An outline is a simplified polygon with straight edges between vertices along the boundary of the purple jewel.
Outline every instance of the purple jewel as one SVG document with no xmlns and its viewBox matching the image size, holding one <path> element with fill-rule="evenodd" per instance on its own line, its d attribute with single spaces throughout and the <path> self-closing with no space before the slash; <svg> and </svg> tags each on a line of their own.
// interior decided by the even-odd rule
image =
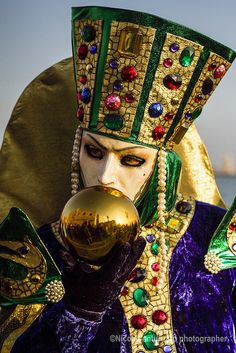
<svg viewBox="0 0 236 353">
<path fill-rule="evenodd" d="M 90 52 L 91 54 L 95 54 L 97 51 L 97 46 L 98 45 L 94 44 L 90 47 Z"/>
<path fill-rule="evenodd" d="M 235 242 L 232 246 L 233 251 L 236 251 L 236 244 Z"/>
<path fill-rule="evenodd" d="M 124 86 L 123 87 L 123 82 L 120 80 L 116 80 L 115 82 L 114 80 L 113 86 L 114 90 L 119 91 L 121 91 L 122 90 Z"/>
<path fill-rule="evenodd" d="M 169 50 L 173 53 L 177 52 L 179 49 L 179 44 L 177 43 L 172 43 L 169 48 Z"/>
<path fill-rule="evenodd" d="M 156 238 L 154 234 L 149 234 L 146 236 L 146 240 L 150 243 L 154 242 L 155 238 Z"/>
<path fill-rule="evenodd" d="M 167 345 L 163 347 L 163 349 L 164 353 L 171 353 L 172 351 L 172 347 Z"/>
<path fill-rule="evenodd" d="M 29 252 L 29 248 L 24 246 L 18 249 L 18 250 L 21 255 L 25 255 Z"/>
<path fill-rule="evenodd" d="M 191 114 L 192 113 L 188 112 L 185 114 L 185 117 L 188 121 L 191 117 Z"/>
<path fill-rule="evenodd" d="M 118 60 L 113 58 L 113 60 L 112 58 L 109 62 L 109 66 L 113 69 L 117 69 L 119 65 L 119 61 Z"/>
</svg>

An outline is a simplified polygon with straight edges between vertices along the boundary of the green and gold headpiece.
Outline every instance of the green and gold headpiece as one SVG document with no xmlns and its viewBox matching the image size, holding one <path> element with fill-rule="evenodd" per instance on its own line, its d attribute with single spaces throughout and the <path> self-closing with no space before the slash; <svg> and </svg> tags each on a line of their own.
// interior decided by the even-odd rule
<svg viewBox="0 0 236 353">
<path fill-rule="evenodd" d="M 150 145 L 155 147 L 170 146 L 179 142 L 192 123 L 199 115 L 204 105 L 227 71 L 236 55 L 234 51 L 218 43 L 211 39 L 183 26 L 152 15 L 134 11 L 99 7 L 82 7 L 72 9 L 73 50 L 78 102 L 78 119 L 82 122 L 82 126 L 91 131 L 115 137 L 126 141 Z"/>
</svg>

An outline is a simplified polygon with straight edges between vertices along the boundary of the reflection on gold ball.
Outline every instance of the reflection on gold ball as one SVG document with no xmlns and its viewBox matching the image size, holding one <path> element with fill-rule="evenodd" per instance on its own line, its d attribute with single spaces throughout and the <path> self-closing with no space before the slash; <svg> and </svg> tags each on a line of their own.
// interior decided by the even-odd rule
<svg viewBox="0 0 236 353">
<path fill-rule="evenodd" d="M 137 238 L 139 232 L 140 226 L 139 216 L 137 211 L 131 200 L 118 190 L 113 188 L 100 186 L 94 186 L 83 189 L 71 198 L 66 204 L 61 215 L 61 229 L 64 242 L 70 244 L 81 258 L 91 263 L 102 263 L 104 259 L 117 242 L 131 242 Z"/>
</svg>

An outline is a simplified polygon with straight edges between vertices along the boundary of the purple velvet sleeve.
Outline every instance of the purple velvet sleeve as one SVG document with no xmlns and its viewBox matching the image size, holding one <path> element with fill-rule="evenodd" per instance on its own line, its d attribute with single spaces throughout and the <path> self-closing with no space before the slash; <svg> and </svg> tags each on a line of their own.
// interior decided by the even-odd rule
<svg viewBox="0 0 236 353">
<path fill-rule="evenodd" d="M 52 305 L 46 309 L 30 328 L 22 335 L 17 340 L 12 350 L 12 353 L 32 353 L 30 352 L 39 353 L 43 353 L 47 352 L 54 353 L 86 353 L 88 346 L 95 336 L 100 325 L 101 321 L 91 322 L 77 317 L 67 310 L 64 306 L 63 302 L 59 302 L 59 303 Z"/>
</svg>

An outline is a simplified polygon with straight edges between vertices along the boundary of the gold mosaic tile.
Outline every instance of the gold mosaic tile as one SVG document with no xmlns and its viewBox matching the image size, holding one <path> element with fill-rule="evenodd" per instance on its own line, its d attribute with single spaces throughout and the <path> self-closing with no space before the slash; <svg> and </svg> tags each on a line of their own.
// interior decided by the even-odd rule
<svg viewBox="0 0 236 353">
<path fill-rule="evenodd" d="M 141 93 L 145 77 L 156 29 L 146 27 L 126 22 L 119 22 L 113 21 L 112 23 L 110 32 L 107 56 L 102 92 L 101 103 L 99 111 L 97 131 L 125 137 L 130 137 L 132 127 Z M 138 77 L 133 82 L 123 82 L 124 88 L 118 92 L 113 90 L 113 85 L 116 80 L 121 79 L 121 71 L 126 66 L 134 66 L 138 73 Z M 118 114 L 124 117 L 124 127 L 119 131 L 114 131 L 109 129 L 104 126 L 103 121 L 106 115 L 111 114 Z M 114 93 L 119 95 L 121 99 L 121 105 L 118 111 L 109 111 L 104 104 L 107 95 Z M 142 42 L 140 38 L 135 41 L 135 45 L 140 49 L 136 51 L 132 44 L 132 33 L 131 34 L 131 39 L 128 35 L 125 52 L 125 46 L 120 44 L 124 31 L 136 31 L 139 37 L 142 36 Z M 132 92 L 135 96 L 135 100 L 132 104 L 125 101 L 125 94 L 128 92 Z M 119 65 L 117 69 L 112 69 L 109 65 L 110 60 L 115 59 L 119 60 Z M 131 44 L 129 46 L 129 39 Z"/>
<path fill-rule="evenodd" d="M 221 65 L 225 65 L 225 74 L 231 65 L 232 64 L 220 56 L 212 52 L 209 57 L 205 64 L 200 76 L 189 98 L 184 110 L 182 118 L 175 129 L 170 141 L 174 141 L 177 134 L 181 127 L 187 124 L 187 128 L 193 123 L 185 118 L 187 113 L 192 113 L 197 110 L 202 108 L 207 101 L 210 97 L 221 80 L 223 76 L 220 78 L 214 78 L 215 69 Z M 210 93 L 206 95 L 203 94 L 202 91 L 203 82 L 209 78 L 213 79 L 214 84 L 212 89 Z M 210 65 L 215 64 L 216 68 L 212 70 L 209 70 Z M 196 98 L 199 97 L 199 100 Z"/>
<path fill-rule="evenodd" d="M 144 333 L 149 330 L 154 332 L 159 338 L 159 344 L 158 348 L 162 353 L 164 345 L 170 345 L 172 348 L 172 353 L 177 353 L 174 342 L 173 329 L 171 313 L 170 296 L 168 270 L 163 287 L 159 292 L 155 286 L 151 284 L 151 280 L 154 276 L 158 277 L 158 273 L 152 270 L 151 265 L 155 262 L 159 262 L 159 255 L 155 256 L 151 253 L 150 248 L 152 244 L 147 242 L 144 252 L 138 262 L 137 267 L 145 268 L 147 273 L 145 279 L 137 283 L 126 282 L 125 285 L 129 289 L 129 293 L 126 295 L 121 295 L 120 300 L 126 316 L 129 327 L 130 336 L 132 347 L 132 352 L 142 351 L 148 353 L 149 351 L 144 348 L 142 341 Z M 195 209 L 195 201 L 190 198 L 185 198 L 181 195 L 178 195 L 176 203 L 183 200 L 190 202 L 192 207 L 190 212 L 187 214 L 180 214 L 174 207 L 169 216 L 171 217 L 180 219 L 183 225 L 180 232 L 174 234 L 166 233 L 166 238 L 171 243 L 168 252 L 169 261 L 170 261 L 172 252 L 180 239 L 186 231 L 192 219 Z M 138 307 L 133 300 L 133 292 L 138 288 L 142 288 L 148 291 L 150 295 L 150 301 L 148 305 L 144 307 Z M 137 315 L 139 314 L 145 315 L 148 321 L 147 326 L 142 329 L 134 329 L 131 325 L 130 321 L 133 315 Z M 152 322 L 152 313 L 156 310 L 162 310 L 167 313 L 168 318 L 165 324 L 157 325 Z M 156 224 L 150 229 L 142 227 L 141 237 L 142 236 L 146 239 L 147 234 L 155 234 L 158 243 L 158 232 L 159 234 L 158 224 Z"/>
<path fill-rule="evenodd" d="M 89 88 L 91 92 L 91 96 L 90 103 L 86 104 L 82 102 L 79 102 L 79 107 L 82 107 L 84 110 L 84 118 L 83 123 L 81 127 L 88 128 L 91 116 L 91 108 L 93 99 L 95 83 L 97 67 L 99 54 L 100 50 L 102 31 L 102 21 L 100 20 L 92 21 L 94 20 L 80 20 L 74 22 L 75 44 L 76 53 L 81 45 L 88 45 L 88 53 L 85 59 L 81 59 L 76 55 L 76 80 L 77 92 L 84 88 Z M 93 26 L 96 31 L 96 35 L 94 40 L 88 43 L 83 40 L 81 36 L 81 31 L 85 25 L 89 25 Z M 89 50 L 93 44 L 97 44 L 97 51 L 95 54 L 91 54 Z M 81 75 L 87 75 L 87 80 L 86 84 L 82 84 L 79 79 Z"/>
<path fill-rule="evenodd" d="M 154 145 L 158 147 L 162 145 L 168 130 L 178 110 L 193 73 L 196 67 L 202 50 L 202 46 L 184 38 L 173 35 L 174 34 L 167 33 L 166 39 L 162 51 L 160 59 L 153 82 L 152 88 L 150 92 L 139 134 L 138 141 L 145 143 Z M 171 75 L 173 74 L 177 74 L 181 76 L 182 80 L 182 84 L 178 89 L 174 90 L 168 88 L 163 84 L 163 80 L 167 75 Z M 195 49 L 195 54 L 191 64 L 189 66 L 185 67 L 181 65 L 179 60 L 181 53 L 186 47 L 191 47 Z M 157 102 L 161 103 L 163 107 L 163 112 L 160 117 L 154 118 L 149 116 L 148 110 L 151 104 Z M 163 126 L 165 130 L 165 133 L 161 139 L 156 141 L 153 139 L 152 134 L 153 129 L 159 125 Z M 169 50 L 171 43 L 178 43 L 180 49 L 174 53 Z M 165 67 L 163 64 L 165 59 L 169 59 L 172 60 L 172 67 Z M 173 119 L 166 121 L 165 117 L 167 113 L 173 114 Z"/>
</svg>

